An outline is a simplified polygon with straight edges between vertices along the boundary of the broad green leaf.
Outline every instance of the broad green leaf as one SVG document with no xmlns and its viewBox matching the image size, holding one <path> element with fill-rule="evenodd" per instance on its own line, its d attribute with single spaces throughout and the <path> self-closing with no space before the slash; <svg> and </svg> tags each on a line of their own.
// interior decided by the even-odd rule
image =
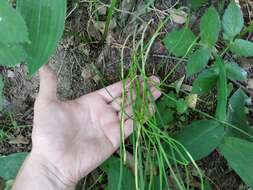
<svg viewBox="0 0 253 190">
<path fill-rule="evenodd" d="M 2 76 L 0 74 L 0 112 L 2 110 L 3 106 L 3 92 L 4 84 Z M 1 129 L 0 131 L 0 140 L 1 138 Z"/>
<path fill-rule="evenodd" d="M 165 105 L 169 108 L 175 108 L 176 106 L 177 97 L 175 93 L 171 91 L 164 97 L 164 103 L 163 101 L 164 105 Z"/>
<path fill-rule="evenodd" d="M 216 84 L 218 79 L 218 75 L 219 73 L 217 69 L 212 68 L 210 69 L 205 70 L 201 73 L 200 73 L 196 80 L 194 81 L 192 89 L 192 93 L 195 93 L 201 95 L 209 92 Z"/>
<path fill-rule="evenodd" d="M 214 46 L 218 39 L 221 28 L 221 23 L 219 15 L 215 8 L 212 5 L 203 16 L 201 19 L 200 26 L 201 41 L 206 45 L 210 47 Z"/>
<path fill-rule="evenodd" d="M 238 89 L 231 97 L 229 101 L 228 112 L 228 121 L 229 123 L 246 132 L 251 135 L 253 135 L 253 129 L 248 125 L 247 118 L 245 111 L 245 105 L 248 98 L 246 94 L 240 89 Z M 242 138 L 250 139 L 249 138 L 249 137 L 235 129 L 230 128 L 231 133 L 230 131 L 229 135 L 236 136 Z"/>
<path fill-rule="evenodd" d="M 217 122 L 213 120 L 199 120 L 201 121 L 196 121 L 192 123 L 181 131 L 174 138 L 182 144 L 188 151 L 194 159 L 194 160 L 198 160 L 203 158 L 209 155 L 221 142 L 225 134 L 225 131 L 223 127 Z"/>
<path fill-rule="evenodd" d="M 174 117 L 174 111 L 171 110 L 171 108 L 176 108 L 176 101 L 177 101 L 175 93 L 171 92 L 169 92 L 166 96 L 162 97 L 156 104 L 156 110 L 155 117 L 157 126 L 161 127 L 159 128 L 163 128 L 165 127 L 173 121 Z"/>
<path fill-rule="evenodd" d="M 176 108 L 178 113 L 181 114 L 185 113 L 187 111 L 188 107 L 188 106 L 187 102 L 183 99 L 179 99 L 176 104 Z"/>
<path fill-rule="evenodd" d="M 160 128 L 164 128 L 173 121 L 174 117 L 174 111 L 173 111 L 170 109 L 166 107 L 164 108 L 158 107 L 158 108 L 155 115 L 156 123 L 156 125 Z"/>
<path fill-rule="evenodd" d="M 225 66 L 227 74 L 227 77 L 233 80 L 245 81 L 247 78 L 247 72 L 237 64 L 233 62 L 226 62 Z"/>
<path fill-rule="evenodd" d="M 196 9 L 203 5 L 203 4 L 207 2 L 207 0 L 188 0 L 188 4 L 194 9 Z"/>
<path fill-rule="evenodd" d="M 223 18 L 223 23 L 224 37 L 228 39 L 229 40 L 233 40 L 233 39 L 242 29 L 244 25 L 243 15 L 241 10 L 239 6 L 232 0 L 231 2 L 225 11 Z"/>
<path fill-rule="evenodd" d="M 252 42 L 245 40 L 240 39 L 236 39 L 235 41 L 230 44 L 230 50 L 237 55 L 240 56 L 248 57 L 253 56 L 253 42 Z"/>
<path fill-rule="evenodd" d="M 211 54 L 211 50 L 208 48 L 202 48 L 197 50 L 192 54 L 190 56 L 187 64 L 186 71 L 188 76 L 190 76 L 199 72 L 203 69 L 204 69 L 208 62 L 210 58 Z"/>
<path fill-rule="evenodd" d="M 12 67 L 18 64 L 22 61 L 25 61 L 27 57 L 26 53 L 24 49 L 21 45 L 17 45 L 13 44 L 9 45 L 5 45 L 0 43 L 0 65 L 9 66 L 7 67 Z"/>
<path fill-rule="evenodd" d="M 235 170 L 235 171 L 247 185 L 253 188 L 253 177 L 252 173 L 253 169 L 253 143 L 237 138 L 233 137 L 228 137 L 230 138 L 225 138 L 224 142 L 219 146 L 219 150 L 224 157 L 225 157 L 228 162 L 229 166 Z"/>
<path fill-rule="evenodd" d="M 120 171 L 120 159 L 119 159 L 115 157 L 110 157 L 102 166 L 102 170 L 106 172 L 108 176 L 108 188 L 111 190 L 118 190 L 119 181 Z M 135 185 L 134 175 L 132 173 L 130 169 L 125 166 L 123 166 L 123 175 L 120 188 L 121 190 L 125 190 L 134 189 Z"/>
<path fill-rule="evenodd" d="M 11 7 L 11 6 L 8 1 L 4 0 L 1 0 L 0 13 L 0 43 L 6 44 L 9 43 L 21 43 L 28 42 L 28 33 L 26 25 L 24 20 L 18 11 Z"/>
<path fill-rule="evenodd" d="M 0 157 L 0 177 L 4 178 L 6 180 L 14 179 L 16 177 L 17 173 L 23 162 L 28 154 L 29 153 L 15 153 L 17 154 L 12 154 L 8 156 L 2 157 Z"/>
<path fill-rule="evenodd" d="M 227 105 L 227 101 L 228 93 L 227 84 L 226 71 L 225 66 L 222 61 L 221 58 L 218 57 L 216 61 L 216 64 L 219 69 L 219 76 L 217 88 L 218 91 L 217 96 L 217 100 L 216 115 L 217 119 L 221 120 L 222 121 L 226 121 Z"/>
<path fill-rule="evenodd" d="M 184 56 L 186 55 L 189 49 L 193 46 L 195 42 L 195 38 L 196 38 L 192 31 L 186 28 L 185 28 L 178 30 L 174 30 L 166 35 L 166 36 L 163 41 L 166 47 L 170 52 L 179 57 Z"/>
<path fill-rule="evenodd" d="M 29 56 L 28 59 L 28 67 L 30 75 L 34 74 L 41 66 L 47 63 L 50 57 L 55 51 L 64 29 L 64 25 L 66 13 L 66 0 L 17 0 L 17 7 L 21 14 L 24 18 L 27 24 L 28 29 L 30 36 L 29 36 L 31 43 L 24 46 Z"/>
</svg>

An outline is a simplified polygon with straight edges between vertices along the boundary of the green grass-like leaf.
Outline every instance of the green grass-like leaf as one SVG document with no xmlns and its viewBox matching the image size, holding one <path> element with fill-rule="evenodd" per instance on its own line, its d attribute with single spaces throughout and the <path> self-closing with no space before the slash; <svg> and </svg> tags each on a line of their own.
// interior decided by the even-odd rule
<svg viewBox="0 0 253 190">
<path fill-rule="evenodd" d="M 216 61 L 216 65 L 219 69 L 219 76 L 217 88 L 218 92 L 217 96 L 217 100 L 216 115 L 217 119 L 221 120 L 222 121 L 226 121 L 227 105 L 228 92 L 227 85 L 227 79 L 225 66 L 223 63 L 223 62 L 219 56 Z"/>
</svg>

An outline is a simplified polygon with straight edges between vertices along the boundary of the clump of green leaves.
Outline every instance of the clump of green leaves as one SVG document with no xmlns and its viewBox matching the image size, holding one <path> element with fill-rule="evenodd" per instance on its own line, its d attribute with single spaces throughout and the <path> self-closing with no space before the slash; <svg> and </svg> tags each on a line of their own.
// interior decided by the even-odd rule
<svg viewBox="0 0 253 190">
<path fill-rule="evenodd" d="M 174 30 L 166 35 L 164 39 L 164 43 L 168 50 L 176 56 L 187 58 L 186 72 L 188 77 L 195 77 L 193 84 L 191 93 L 201 95 L 209 93 L 214 89 L 217 89 L 216 110 L 215 116 L 210 116 L 208 120 L 195 121 L 183 129 L 173 137 L 182 143 L 196 161 L 210 154 L 214 149 L 218 149 L 221 154 L 227 159 L 228 163 L 247 184 L 253 188 L 253 182 L 252 173 L 253 167 L 252 163 L 253 155 L 253 132 L 252 127 L 248 125 L 245 109 L 245 105 L 248 100 L 247 96 L 242 89 L 236 90 L 231 97 L 230 94 L 234 89 L 230 82 L 237 81 L 245 81 L 247 78 L 247 72 L 234 61 L 228 60 L 224 60 L 224 54 L 229 51 L 236 57 L 248 57 L 253 56 L 253 43 L 243 39 L 240 34 L 244 26 L 244 21 L 242 12 L 239 6 L 232 0 L 222 16 L 220 15 L 214 6 L 209 7 L 202 17 L 200 23 L 200 33 L 198 37 L 186 26 L 178 30 Z M 204 1 L 190 1 L 193 7 L 199 7 Z M 218 41 L 225 45 L 224 49 L 220 49 L 216 45 Z"/>
</svg>

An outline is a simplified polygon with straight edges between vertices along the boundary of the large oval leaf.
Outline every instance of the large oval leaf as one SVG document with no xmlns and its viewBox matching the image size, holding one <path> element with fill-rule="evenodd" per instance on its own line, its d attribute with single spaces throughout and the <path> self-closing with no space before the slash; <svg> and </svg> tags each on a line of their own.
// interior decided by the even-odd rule
<svg viewBox="0 0 253 190">
<path fill-rule="evenodd" d="M 207 156 L 220 144 L 225 134 L 225 130 L 224 129 L 218 122 L 211 120 L 199 120 L 201 121 L 196 121 L 191 124 L 183 129 L 179 134 L 174 137 L 177 141 L 178 141 L 186 148 L 193 158 L 194 160 L 198 160 Z"/>
<path fill-rule="evenodd" d="M 230 44 L 230 50 L 237 55 L 240 56 L 248 57 L 253 56 L 253 42 L 252 42 L 245 40 L 240 39 L 236 39 L 235 41 Z"/>
<path fill-rule="evenodd" d="M 203 69 L 204 69 L 208 62 L 210 58 L 211 54 L 211 50 L 208 48 L 202 48 L 198 50 L 197 50 L 192 54 L 190 56 L 187 65 L 186 71 L 188 76 L 190 76 L 199 72 Z"/>
<path fill-rule="evenodd" d="M 244 25 L 243 15 L 241 10 L 239 6 L 232 0 L 231 2 L 225 11 L 223 18 L 223 21 L 224 37 L 228 39 L 228 40 L 232 40 L 242 29 Z"/>
<path fill-rule="evenodd" d="M 205 70 L 200 74 L 199 74 L 198 78 L 194 81 L 192 89 L 192 93 L 195 93 L 200 95 L 206 93 L 208 93 L 216 84 L 218 79 L 218 75 L 219 73 L 217 69 L 211 68 L 212 69 Z"/>
<path fill-rule="evenodd" d="M 135 185 L 135 183 L 134 176 L 129 168 L 125 166 L 123 166 L 123 174 L 121 184 L 119 184 L 120 169 L 120 159 L 113 156 L 106 161 L 105 161 L 101 167 L 102 170 L 107 173 L 108 177 L 108 189 L 113 190 L 118 190 L 118 186 L 120 185 L 121 188 L 119 189 L 124 190 L 134 189 Z"/>
<path fill-rule="evenodd" d="M 47 63 L 50 57 L 54 52 L 61 37 L 64 29 L 64 25 L 66 12 L 66 0 L 17 0 L 17 7 L 21 14 L 24 18 L 27 24 L 28 29 L 30 36 L 29 36 L 31 43 L 24 46 L 29 56 L 28 59 L 28 66 L 30 74 L 34 74 L 42 65 Z"/>
<path fill-rule="evenodd" d="M 225 66 L 227 74 L 227 77 L 233 80 L 245 81 L 247 78 L 247 72 L 237 64 L 234 62 L 226 62 Z"/>
<path fill-rule="evenodd" d="M 28 153 L 15 153 L 17 154 L 12 154 L 8 156 L 0 157 L 0 177 L 4 178 L 6 180 L 14 179 L 16 176 L 18 171 L 26 157 Z"/>
<path fill-rule="evenodd" d="M 226 137 L 224 141 L 219 147 L 219 149 L 222 154 L 226 159 L 227 160 L 230 167 L 234 169 L 236 173 L 240 176 L 245 183 L 252 188 L 253 188 L 253 177 L 252 173 L 253 169 L 253 143 L 237 138 L 231 137 L 227 138 Z"/>
<path fill-rule="evenodd" d="M 26 25 L 24 20 L 18 11 L 17 11 L 13 8 L 11 6 L 8 1 L 4 0 L 1 1 L 0 12 L 0 42 L 5 44 L 10 43 L 21 43 L 28 42 L 28 33 Z"/>
<path fill-rule="evenodd" d="M 247 116 L 245 112 L 245 105 L 248 98 L 246 94 L 240 89 L 238 89 L 231 97 L 229 101 L 228 112 L 228 122 L 232 124 L 238 128 L 251 135 L 253 135 L 253 130 L 251 126 L 250 127 L 247 121 Z M 230 132 L 229 135 L 247 139 L 252 141 L 253 139 L 250 139 L 249 137 L 235 129 L 230 128 Z"/>
<path fill-rule="evenodd" d="M 179 57 L 181 56 L 185 56 L 190 48 L 194 45 L 195 39 L 196 38 L 192 31 L 186 28 L 182 28 L 184 29 L 176 30 L 171 31 L 173 32 L 168 33 L 164 39 L 164 43 L 167 49 L 175 55 Z"/>
<path fill-rule="evenodd" d="M 201 41 L 205 44 L 210 47 L 214 46 L 218 39 L 221 27 L 221 23 L 219 15 L 215 8 L 212 5 L 203 16 L 201 19 L 200 26 Z"/>
<path fill-rule="evenodd" d="M 24 46 L 13 44 L 9 45 L 5 45 L 0 43 L 0 65 L 9 66 L 7 67 L 12 67 L 18 64 L 22 61 L 25 61 L 27 57 L 26 53 L 23 47 Z"/>
</svg>

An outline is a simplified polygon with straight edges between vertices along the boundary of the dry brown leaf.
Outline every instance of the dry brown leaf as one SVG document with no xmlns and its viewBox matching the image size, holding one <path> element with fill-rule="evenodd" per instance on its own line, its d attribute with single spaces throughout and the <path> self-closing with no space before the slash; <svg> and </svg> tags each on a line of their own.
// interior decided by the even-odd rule
<svg viewBox="0 0 253 190">
<path fill-rule="evenodd" d="M 188 14 L 184 11 L 182 10 L 172 9 L 170 12 L 170 16 L 173 22 L 179 24 L 184 24 L 187 20 L 187 18 Z"/>
<path fill-rule="evenodd" d="M 176 91 L 178 94 L 180 90 L 182 85 L 185 78 L 185 76 L 184 74 L 181 78 L 176 81 L 175 81 L 174 85 L 175 84 Z"/>
<path fill-rule="evenodd" d="M 87 29 L 87 31 L 89 36 L 94 38 L 98 40 L 102 39 L 101 38 L 101 35 L 97 28 L 95 27 L 96 25 L 95 26 L 95 21 L 91 21 L 93 22 L 89 22 Z"/>
<path fill-rule="evenodd" d="M 253 78 L 250 78 L 247 82 L 247 87 L 253 89 Z"/>
<path fill-rule="evenodd" d="M 253 59 L 251 58 L 239 58 L 239 65 L 243 68 L 247 70 L 247 69 L 251 68 L 253 63 Z"/>
<path fill-rule="evenodd" d="M 9 143 L 12 144 L 29 144 L 29 140 L 25 137 L 21 135 L 17 136 L 17 137 L 10 140 Z"/>
<path fill-rule="evenodd" d="M 181 88 L 181 89 L 185 91 L 190 92 L 192 91 L 192 86 L 185 84 L 183 84 Z"/>
</svg>

